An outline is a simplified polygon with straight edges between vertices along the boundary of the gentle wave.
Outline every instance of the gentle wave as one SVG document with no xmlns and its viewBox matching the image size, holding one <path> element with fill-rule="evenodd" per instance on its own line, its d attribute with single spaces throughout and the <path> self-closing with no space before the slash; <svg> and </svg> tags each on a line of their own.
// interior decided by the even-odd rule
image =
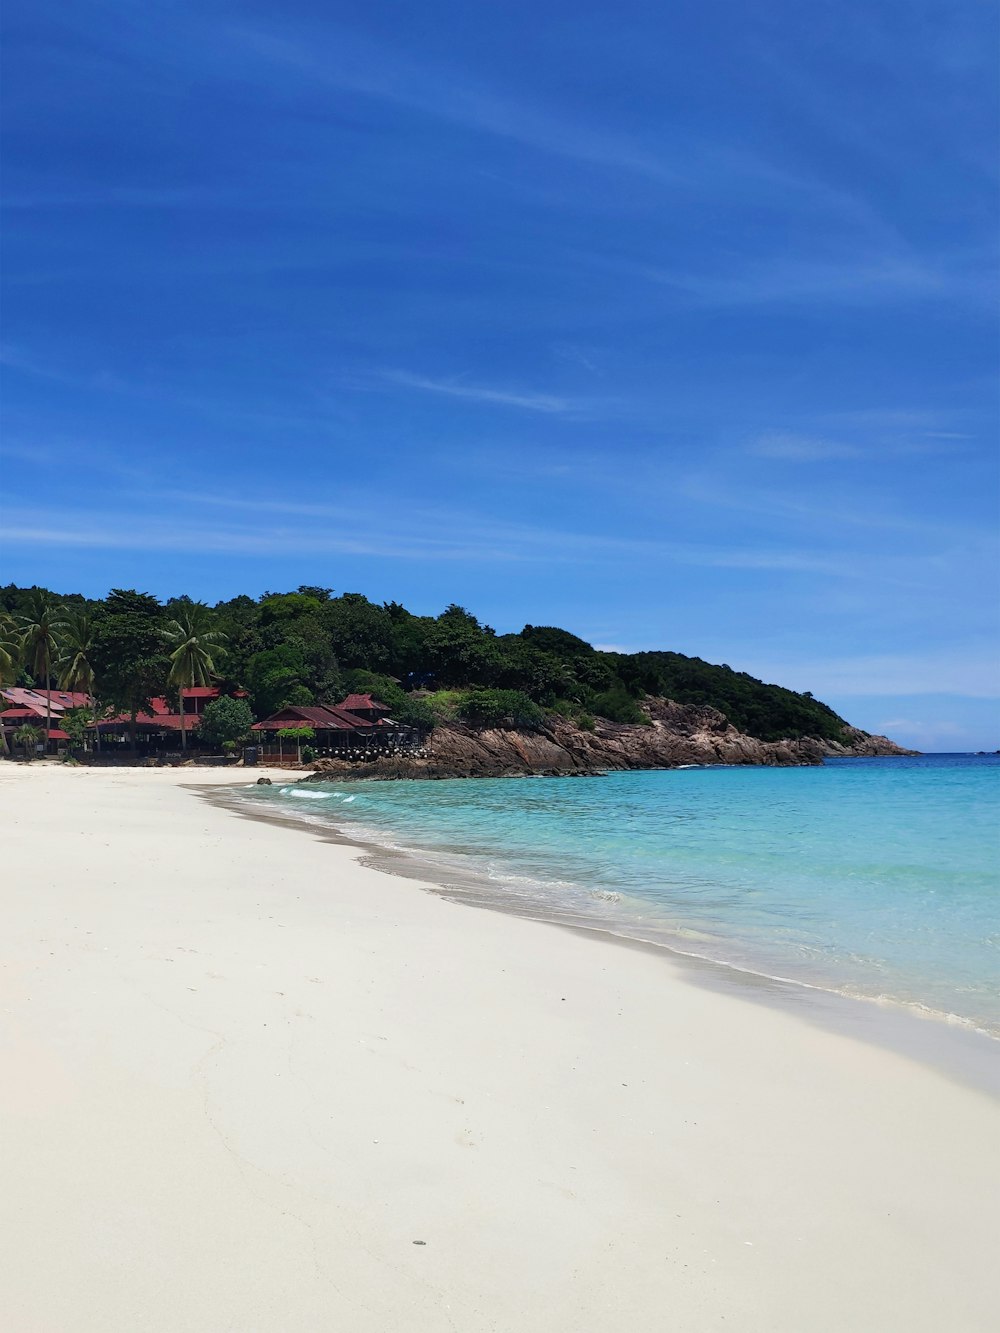
<svg viewBox="0 0 1000 1333">
<path fill-rule="evenodd" d="M 595 783 L 504 781 L 352 784 L 352 788 L 248 788 L 246 800 L 294 813 L 296 819 L 342 831 L 373 846 L 418 858 L 426 877 L 463 901 L 620 935 L 761 977 L 905 1008 L 996 1035 L 1000 1033 L 998 882 L 992 854 L 994 819 L 1000 815 L 1000 767 L 961 760 L 937 764 L 922 761 L 846 761 L 820 769 L 710 769 L 615 775 Z"/>
</svg>

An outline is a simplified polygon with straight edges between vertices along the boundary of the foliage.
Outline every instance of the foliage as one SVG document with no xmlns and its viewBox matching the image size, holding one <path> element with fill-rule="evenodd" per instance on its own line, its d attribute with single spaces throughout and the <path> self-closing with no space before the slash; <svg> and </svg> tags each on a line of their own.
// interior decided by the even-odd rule
<svg viewBox="0 0 1000 1333">
<path fill-rule="evenodd" d="M 685 704 L 706 705 L 718 709 L 739 729 L 764 741 L 811 736 L 835 740 L 842 739 L 844 723 L 828 706 L 812 698 L 775 685 L 764 684 L 746 673 L 670 652 L 649 652 L 616 657 L 617 672 L 633 693 L 658 695 Z"/>
<path fill-rule="evenodd" d="M 25 761 L 30 762 L 34 755 L 36 747 L 43 742 L 43 734 L 40 729 L 27 723 L 22 723 L 15 731 L 13 735 L 13 742 L 23 748 Z"/>
<path fill-rule="evenodd" d="M 201 716 L 199 731 L 199 739 L 209 744 L 222 745 L 227 741 L 239 742 L 247 737 L 253 724 L 253 713 L 245 700 L 223 696 L 208 703 Z"/>
<path fill-rule="evenodd" d="M 293 592 L 268 592 L 258 599 L 242 595 L 213 607 L 212 633 L 227 646 L 223 663 L 209 650 L 210 674 L 222 688 L 246 687 L 254 714 L 265 717 L 287 704 L 338 703 L 348 691 L 370 692 L 390 707 L 392 719 L 421 730 L 468 710 L 472 696 L 514 693 L 538 708 L 578 719 L 600 717 L 631 725 L 647 721 L 639 703 L 648 695 L 719 709 L 740 729 L 763 740 L 812 736 L 833 740 L 843 737 L 844 721 L 819 700 L 759 681 L 744 673 L 671 652 L 618 653 L 599 650 L 560 627 L 527 625 L 518 633 L 499 634 L 464 607 L 452 603 L 438 616 L 417 615 L 395 601 L 379 605 L 356 593 L 333 594 L 329 588 L 302 585 Z M 174 665 L 165 653 L 165 626 L 198 605 L 183 597 L 162 607 L 142 594 L 117 591 L 99 603 L 10 585 L 0 589 L 0 608 L 23 622 L 41 597 L 63 627 L 70 623 L 69 611 L 90 617 L 93 641 L 82 657 L 92 666 L 97 694 L 121 711 L 165 689 Z M 26 662 L 16 642 L 8 666 L 0 655 L 0 675 L 43 683 L 45 662 Z M 64 627 L 65 648 L 48 670 L 62 672 L 70 636 Z M 6 642 L 0 620 L 0 645 Z M 172 640 L 171 657 L 180 644 Z"/>
<path fill-rule="evenodd" d="M 459 710 L 466 698 L 466 692 L 458 690 L 440 690 L 424 695 L 421 700 L 436 722 L 454 721 L 459 715 Z"/>
<path fill-rule="evenodd" d="M 6 612 L 0 612 L 0 689 L 16 681 L 20 666 L 23 644 L 14 618 Z"/>
<path fill-rule="evenodd" d="M 306 726 L 300 726 L 296 727 L 288 727 L 279 729 L 276 733 L 279 738 L 283 739 L 299 741 L 311 741 L 315 739 L 315 732 L 313 728 Z"/>
<path fill-rule="evenodd" d="M 29 669 L 43 689 L 49 688 L 53 674 L 53 667 L 58 655 L 60 640 L 60 617 L 54 602 L 50 595 L 39 590 L 33 593 L 26 613 L 21 616 L 17 622 L 22 635 L 22 652 Z"/>
<path fill-rule="evenodd" d="M 150 709 L 150 699 L 165 689 L 170 663 L 164 651 L 162 611 L 159 601 L 152 595 L 131 590 L 114 589 L 95 613 L 91 653 L 98 694 L 115 708 L 129 715 L 131 742 L 135 746 L 135 720 L 138 712 Z"/>
<path fill-rule="evenodd" d="M 177 688 L 179 709 L 182 720 L 182 748 L 186 748 L 187 730 L 184 724 L 184 689 L 210 686 L 215 669 L 214 657 L 222 653 L 225 636 L 215 627 L 213 615 L 203 603 L 185 601 L 175 611 L 174 618 L 166 623 L 163 633 L 169 649 L 170 668 L 166 683 Z"/>
<path fill-rule="evenodd" d="M 93 711 L 85 707 L 76 707 L 64 711 L 59 718 L 59 727 L 67 733 L 71 745 L 76 748 L 82 748 L 90 734 L 88 730 L 94 719 Z"/>
<path fill-rule="evenodd" d="M 649 725 L 649 719 L 642 711 L 636 701 L 621 684 L 617 684 L 610 689 L 594 697 L 591 706 L 593 713 L 616 723 L 639 725 Z"/>
<path fill-rule="evenodd" d="M 300 756 L 303 763 L 312 763 L 316 757 L 316 751 L 312 746 L 307 744 L 302 747 Z"/>
<path fill-rule="evenodd" d="M 57 665 L 59 688 L 67 691 L 94 694 L 95 674 L 92 660 L 94 633 L 93 617 L 87 609 L 74 609 L 63 607 L 58 627 L 60 641 Z"/>
<path fill-rule="evenodd" d="M 424 700 L 404 691 L 391 677 L 363 670 L 354 670 L 346 674 L 345 680 L 347 691 L 372 695 L 376 701 L 383 703 L 389 708 L 392 720 L 421 732 L 431 731 L 435 722 L 435 714 Z"/>
<path fill-rule="evenodd" d="M 26 665 L 45 692 L 46 702 L 46 736 L 51 730 L 51 694 L 54 666 L 60 652 L 60 615 L 50 594 L 37 589 L 32 593 L 26 613 L 21 616 L 17 623 L 21 636 L 21 651 Z"/>
<path fill-rule="evenodd" d="M 544 719 L 544 711 L 525 694 L 519 691 L 509 690 L 485 689 L 470 692 L 459 706 L 459 716 L 464 720 L 479 727 L 510 727 L 530 729 L 538 726 Z"/>
</svg>

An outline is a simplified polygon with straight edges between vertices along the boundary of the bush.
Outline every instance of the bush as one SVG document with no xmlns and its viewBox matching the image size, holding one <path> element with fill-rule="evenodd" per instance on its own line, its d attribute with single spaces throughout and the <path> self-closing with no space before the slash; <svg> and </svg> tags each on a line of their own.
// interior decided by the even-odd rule
<svg viewBox="0 0 1000 1333">
<path fill-rule="evenodd" d="M 253 723 L 253 715 L 246 701 L 223 696 L 211 702 L 206 706 L 202 715 L 199 731 L 199 738 L 209 744 L 222 746 L 227 741 L 238 742 L 248 735 Z"/>
<path fill-rule="evenodd" d="M 455 690 L 439 690 L 424 696 L 420 701 L 429 711 L 435 723 L 455 720 L 460 714 L 460 710 L 465 701 L 466 696 L 463 692 Z"/>
<path fill-rule="evenodd" d="M 539 726 L 544 717 L 543 710 L 521 691 L 484 689 L 470 692 L 458 707 L 458 714 L 464 720 L 478 727 L 509 727 L 530 729 Z"/>
<path fill-rule="evenodd" d="M 596 696 L 593 701 L 592 707 L 594 713 L 611 721 L 622 724 L 649 725 L 649 719 L 642 711 L 635 699 L 630 696 L 623 687 L 618 686 Z"/>
<path fill-rule="evenodd" d="M 312 763 L 316 757 L 316 751 L 312 746 L 307 744 L 302 747 L 301 754 L 301 762 L 308 764 Z"/>
<path fill-rule="evenodd" d="M 581 713 L 578 719 L 578 726 L 583 730 L 590 732 L 595 731 L 595 719 L 590 713 Z"/>
</svg>

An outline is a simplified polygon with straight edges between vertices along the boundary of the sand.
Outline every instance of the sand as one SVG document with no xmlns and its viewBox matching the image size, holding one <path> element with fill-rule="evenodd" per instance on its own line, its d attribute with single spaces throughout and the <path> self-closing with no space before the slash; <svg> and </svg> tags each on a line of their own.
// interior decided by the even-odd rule
<svg viewBox="0 0 1000 1333">
<path fill-rule="evenodd" d="M 249 820 L 209 803 L 182 784 L 233 779 L 221 771 L 89 770 L 1 763 L 2 861 L 0 1156 L 0 1306 L 11 1333 L 421 1331 L 531 1333 L 730 1329 L 779 1333 L 994 1330 L 1000 1304 L 1000 1103 L 931 1067 L 739 993 L 693 984 L 689 970 L 665 958 L 545 925 L 449 903 L 412 882 L 359 866 L 356 851 L 277 824 Z"/>
</svg>

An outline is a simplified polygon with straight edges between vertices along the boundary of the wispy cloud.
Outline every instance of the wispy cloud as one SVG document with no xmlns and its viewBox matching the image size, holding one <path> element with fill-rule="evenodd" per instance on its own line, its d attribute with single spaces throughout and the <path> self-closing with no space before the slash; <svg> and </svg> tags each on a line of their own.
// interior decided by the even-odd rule
<svg viewBox="0 0 1000 1333">
<path fill-rule="evenodd" d="M 950 256 L 915 256 L 894 254 L 888 251 L 867 257 L 847 254 L 835 259 L 778 257 L 754 260 L 728 273 L 681 271 L 640 264 L 628 265 L 635 274 L 706 307 L 731 307 L 792 304 L 818 300 L 831 305 L 864 306 L 894 302 L 961 299 L 992 307 L 996 293 L 995 276 L 984 258 L 956 260 Z"/>
<path fill-rule="evenodd" d="M 973 642 L 923 650 L 911 653 L 878 653 L 838 657 L 831 654 L 814 659 L 748 659 L 744 668 L 764 680 L 779 680 L 792 688 L 812 690 L 819 697 L 882 697 L 950 694 L 982 699 L 997 699 L 1000 695 L 1000 662 L 996 654 Z"/>
<path fill-rule="evenodd" d="M 538 152 L 636 177 L 672 191 L 756 197 L 771 207 L 779 199 L 783 211 L 796 210 L 832 217 L 879 242 L 897 236 L 866 200 L 806 172 L 790 170 L 742 143 L 696 135 L 677 123 L 647 144 L 631 134 L 566 113 L 523 95 L 514 95 L 463 69 L 416 60 L 385 43 L 376 43 L 347 27 L 327 23 L 313 31 L 312 40 L 259 26 L 244 25 L 223 30 L 222 38 L 237 52 L 242 64 L 254 60 L 295 70 L 298 77 L 323 88 L 357 94 L 406 108 L 477 133 L 517 143 Z"/>
<path fill-rule="evenodd" d="M 399 370 L 385 370 L 379 378 L 400 387 L 442 395 L 480 403 L 510 407 L 549 414 L 564 414 L 579 410 L 583 405 L 580 401 L 554 395 L 527 391 L 503 389 L 469 383 L 459 379 L 435 379 Z"/>
<path fill-rule="evenodd" d="M 674 174 L 658 155 L 647 151 L 628 139 L 600 127 L 586 128 L 520 100 L 515 101 L 451 68 L 436 68 L 366 39 L 346 28 L 327 25 L 312 43 L 283 34 L 246 26 L 229 29 L 228 40 L 244 54 L 291 69 L 321 85 L 382 100 L 562 157 L 636 173 L 662 180 L 674 179 Z"/>
<path fill-rule="evenodd" d="M 238 204 L 245 208 L 246 200 L 245 195 L 200 187 L 110 186 L 100 189 L 66 191 L 58 189 L 6 194 L 3 201 L 4 209 L 12 211 L 39 211 L 65 209 L 113 208 L 148 209 L 199 209 L 207 207 Z"/>
<path fill-rule="evenodd" d="M 226 552 L 249 555 L 338 553 L 407 560 L 505 562 L 634 568 L 638 564 L 667 570 L 684 567 L 781 573 L 903 588 L 915 577 L 909 561 L 881 562 L 876 569 L 863 553 L 733 542 L 668 541 L 509 522 L 483 513 L 412 506 L 390 525 L 372 518 L 364 496 L 353 498 L 338 490 L 339 503 L 279 501 L 197 496 L 158 491 L 158 515 L 125 519 L 120 511 L 82 513 L 34 507 L 22 500 L 10 503 L 17 520 L 4 526 L 5 543 L 49 547 L 195 552 Z M 205 509 L 206 522 L 191 521 L 190 514 L 194 503 Z M 253 522 L 231 522 L 232 513 L 253 514 Z M 166 511 L 177 505 L 176 521 Z"/>
<path fill-rule="evenodd" d="M 751 455 L 780 461 L 810 463 L 860 457 L 862 451 L 856 446 L 840 442 L 783 432 L 764 433 L 752 441 L 747 450 Z"/>
</svg>

